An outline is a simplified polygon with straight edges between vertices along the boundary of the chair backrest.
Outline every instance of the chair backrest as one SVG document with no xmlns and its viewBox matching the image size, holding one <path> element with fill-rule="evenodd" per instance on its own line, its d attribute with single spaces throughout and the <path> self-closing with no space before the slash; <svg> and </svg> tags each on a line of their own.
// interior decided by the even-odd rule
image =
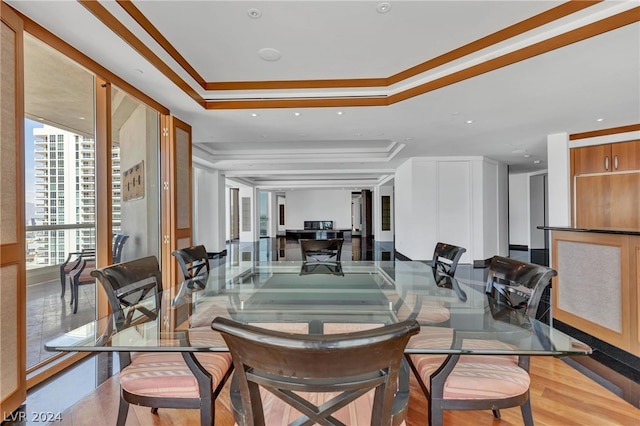
<svg viewBox="0 0 640 426">
<path fill-rule="evenodd" d="M 370 330 L 339 334 L 321 335 L 294 334 L 270 330 L 244 324 L 222 317 L 216 317 L 210 326 L 221 333 L 232 355 L 243 415 L 245 420 L 244 424 L 264 424 L 264 415 L 258 385 L 274 390 L 312 392 L 356 392 L 344 405 L 372 389 L 376 389 L 372 418 L 379 424 L 389 424 L 394 410 L 393 406 L 404 350 L 410 336 L 419 333 L 419 324 L 413 320 L 401 322 Z"/>
<path fill-rule="evenodd" d="M 303 262 L 307 262 L 309 257 L 313 261 L 319 262 L 320 261 L 341 262 L 341 255 L 344 238 L 335 238 L 333 239 L 301 239 L 299 240 Z"/>
<path fill-rule="evenodd" d="M 121 262 L 121 257 L 123 248 L 125 243 L 130 236 L 122 234 L 117 234 L 114 239 L 112 253 L 112 260 L 113 264 Z"/>
<path fill-rule="evenodd" d="M 502 297 L 509 306 L 516 309 L 526 309 L 526 314 L 530 317 L 535 317 L 539 303 L 545 289 L 551 282 L 552 277 L 557 275 L 555 270 L 544 266 L 525 262 L 501 256 L 494 256 L 490 263 L 486 286 L 486 292 L 494 298 Z"/>
<path fill-rule="evenodd" d="M 210 268 L 208 256 L 206 249 L 202 244 L 173 251 L 172 254 L 176 259 L 181 269 L 185 280 L 188 280 L 199 276 L 209 272 Z"/>
<path fill-rule="evenodd" d="M 115 318 L 116 329 L 124 328 L 137 321 L 153 320 L 157 317 L 160 306 L 160 295 L 162 288 L 161 274 L 156 257 L 151 256 L 92 270 L 91 275 L 99 280 L 106 293 Z"/>
<path fill-rule="evenodd" d="M 459 261 L 462 255 L 466 252 L 465 248 L 449 244 L 438 242 L 435 248 L 431 266 L 436 269 L 441 271 L 451 276 L 454 276 Z"/>
</svg>

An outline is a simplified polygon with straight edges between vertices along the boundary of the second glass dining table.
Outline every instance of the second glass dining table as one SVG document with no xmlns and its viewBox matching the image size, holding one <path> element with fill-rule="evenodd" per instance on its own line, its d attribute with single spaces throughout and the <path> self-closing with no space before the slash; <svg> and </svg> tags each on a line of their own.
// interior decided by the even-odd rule
<svg viewBox="0 0 640 426">
<path fill-rule="evenodd" d="M 158 296 L 150 294 L 137 305 L 130 308 L 130 321 L 122 321 L 128 312 L 116 312 L 81 326 L 46 343 L 45 348 L 51 351 L 90 352 L 146 351 L 155 352 L 183 352 L 228 351 L 224 341 L 210 326 L 213 319 L 219 316 L 250 324 L 292 333 L 315 334 L 340 333 L 366 329 L 413 318 L 421 324 L 421 332 L 410 340 L 405 352 L 411 354 L 508 354 L 557 356 L 564 355 L 585 355 L 591 353 L 590 347 L 536 319 L 532 319 L 517 311 L 507 311 L 484 293 L 484 284 L 463 283 L 434 271 L 428 264 L 417 261 L 373 261 L 314 264 L 291 261 L 267 262 L 243 262 L 213 268 L 209 273 L 164 289 Z M 506 343 L 472 348 L 456 343 L 455 336 Z M 161 306 L 156 310 L 155 300 L 160 300 Z"/>
</svg>

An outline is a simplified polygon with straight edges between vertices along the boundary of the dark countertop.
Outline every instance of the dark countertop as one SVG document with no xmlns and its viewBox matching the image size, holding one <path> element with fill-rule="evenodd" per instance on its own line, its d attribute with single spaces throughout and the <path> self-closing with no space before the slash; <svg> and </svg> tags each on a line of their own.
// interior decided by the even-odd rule
<svg viewBox="0 0 640 426">
<path fill-rule="evenodd" d="M 624 235 L 636 235 L 640 236 L 640 230 L 636 229 L 624 229 L 602 228 L 597 228 L 593 229 L 589 228 L 562 227 L 544 226 L 537 226 L 537 229 L 556 231 L 582 232 L 595 233 L 613 234 Z"/>
</svg>

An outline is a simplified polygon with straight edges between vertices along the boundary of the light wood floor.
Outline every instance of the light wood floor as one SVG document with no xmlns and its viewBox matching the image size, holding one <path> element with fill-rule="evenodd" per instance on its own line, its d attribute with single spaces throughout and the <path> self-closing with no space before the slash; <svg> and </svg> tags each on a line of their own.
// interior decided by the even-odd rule
<svg viewBox="0 0 640 426">
<path fill-rule="evenodd" d="M 530 371 L 532 379 L 531 394 L 533 415 L 537 426 L 569 426 L 573 425 L 596 426 L 608 426 L 613 425 L 640 426 L 640 410 L 630 404 L 568 365 L 561 360 L 550 357 L 533 357 Z M 112 378 L 62 414 L 62 421 L 55 424 L 76 426 L 95 425 L 114 425 L 117 415 L 119 386 L 116 378 Z M 184 410 L 160 409 L 157 416 L 151 414 L 149 408 L 131 406 L 126 424 L 132 426 L 160 425 L 164 426 L 197 425 L 199 421 L 198 410 Z M 519 425 L 523 424 L 519 408 L 501 410 L 502 420 L 494 419 L 490 411 L 445 411 L 444 425 L 502 426 Z M 413 380 L 407 426 L 426 425 L 426 400 L 415 381 Z M 229 426 L 234 424 L 229 407 L 228 389 L 224 389 L 216 404 L 215 422 L 217 426 Z"/>
</svg>

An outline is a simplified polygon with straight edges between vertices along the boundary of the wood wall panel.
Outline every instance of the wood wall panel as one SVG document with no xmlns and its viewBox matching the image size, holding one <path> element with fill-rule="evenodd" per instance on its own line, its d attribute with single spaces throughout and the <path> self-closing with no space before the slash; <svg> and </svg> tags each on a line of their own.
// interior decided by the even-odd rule
<svg viewBox="0 0 640 426">
<path fill-rule="evenodd" d="M 552 231 L 552 267 L 558 271 L 552 290 L 553 316 L 554 318 L 635 355 L 640 356 L 636 340 L 638 316 L 638 306 L 635 302 L 638 292 L 636 249 L 633 242 L 640 248 L 640 238 L 626 235 L 583 232 Z"/>
<path fill-rule="evenodd" d="M 24 182 L 24 139 L 23 22 L 16 13 L 5 4 L 1 2 L 0 49 L 0 189 L 0 324 L 0 410 L 4 417 L 18 408 L 26 398 L 26 302 L 25 247 Z"/>
</svg>

